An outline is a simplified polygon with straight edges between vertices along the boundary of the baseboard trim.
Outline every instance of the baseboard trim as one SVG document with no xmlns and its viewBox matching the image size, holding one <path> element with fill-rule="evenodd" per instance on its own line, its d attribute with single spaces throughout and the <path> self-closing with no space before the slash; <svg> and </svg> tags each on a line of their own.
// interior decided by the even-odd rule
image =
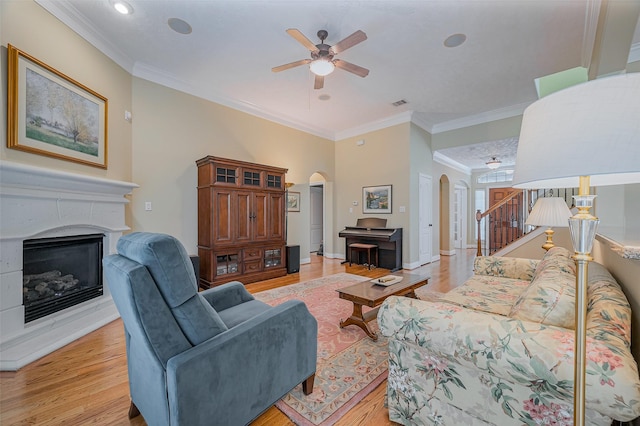
<svg viewBox="0 0 640 426">
<path fill-rule="evenodd" d="M 440 255 L 449 256 L 455 255 L 456 254 L 456 250 L 455 249 L 453 250 L 446 251 L 444 250 L 440 250 Z"/>
</svg>

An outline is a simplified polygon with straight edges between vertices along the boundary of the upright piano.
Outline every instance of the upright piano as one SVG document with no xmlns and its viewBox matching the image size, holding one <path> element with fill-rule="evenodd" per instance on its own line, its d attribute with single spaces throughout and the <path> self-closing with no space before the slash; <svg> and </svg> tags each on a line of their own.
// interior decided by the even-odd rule
<svg viewBox="0 0 640 426">
<path fill-rule="evenodd" d="M 350 244 L 355 243 L 376 244 L 378 247 L 378 266 L 392 271 L 396 271 L 402 268 L 402 228 L 386 228 L 387 219 L 377 218 L 361 218 L 357 220 L 356 226 L 348 226 L 339 233 L 339 237 L 345 238 L 345 253 L 346 259 L 343 263 L 349 262 L 351 254 L 349 248 Z"/>
</svg>

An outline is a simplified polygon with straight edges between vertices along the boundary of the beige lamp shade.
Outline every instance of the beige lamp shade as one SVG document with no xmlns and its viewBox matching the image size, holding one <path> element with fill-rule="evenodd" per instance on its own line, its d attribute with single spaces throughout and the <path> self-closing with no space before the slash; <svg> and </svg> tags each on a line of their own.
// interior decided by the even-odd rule
<svg viewBox="0 0 640 426">
<path fill-rule="evenodd" d="M 569 225 L 568 219 L 573 216 L 564 199 L 556 197 L 542 197 L 537 200 L 525 223 L 525 224 L 535 226 L 560 227 L 568 227 Z"/>
<path fill-rule="evenodd" d="M 549 95 L 533 103 L 524 112 L 516 159 L 513 186 L 517 188 L 577 188 L 580 176 L 590 176 L 592 186 L 634 183 L 640 182 L 640 72 L 603 78 L 577 85 Z"/>
</svg>

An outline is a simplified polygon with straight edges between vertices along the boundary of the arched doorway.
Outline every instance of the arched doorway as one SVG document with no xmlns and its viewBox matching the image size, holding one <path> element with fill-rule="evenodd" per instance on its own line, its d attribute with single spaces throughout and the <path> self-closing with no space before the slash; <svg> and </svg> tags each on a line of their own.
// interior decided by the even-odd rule
<svg viewBox="0 0 640 426">
<path fill-rule="evenodd" d="M 451 255 L 455 254 L 455 250 L 453 247 L 451 232 L 451 222 L 450 207 L 451 203 L 450 188 L 450 183 L 449 178 L 445 175 L 440 176 L 440 204 L 439 208 L 440 226 L 440 255 Z"/>
</svg>

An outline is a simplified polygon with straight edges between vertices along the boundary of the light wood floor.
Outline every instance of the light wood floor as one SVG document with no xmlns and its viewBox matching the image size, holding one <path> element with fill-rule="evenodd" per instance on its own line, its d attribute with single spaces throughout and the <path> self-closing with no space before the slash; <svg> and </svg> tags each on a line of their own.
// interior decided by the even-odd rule
<svg viewBox="0 0 640 426">
<path fill-rule="evenodd" d="M 146 425 L 141 415 L 129 421 L 127 415 L 129 404 L 129 395 L 125 349 L 122 323 L 119 319 L 15 372 L 0 372 L 0 425 L 83 425 L 88 424 L 111 425 Z M 385 275 L 390 271 L 383 269 L 366 270 L 363 266 L 343 264 L 338 260 L 328 259 L 312 254 L 312 263 L 301 266 L 300 272 L 275 279 L 247 285 L 249 291 L 256 292 L 304 281 L 340 272 L 348 272 L 373 278 Z M 462 284 L 472 273 L 474 250 L 458 250 L 456 256 L 442 256 L 441 260 L 412 271 L 428 273 L 432 276 L 426 288 L 436 291 L 443 292 Z M 391 425 L 384 403 L 386 380 L 343 417 L 336 425 Z M 277 408 L 272 407 L 251 424 L 255 426 L 275 426 L 294 425 Z"/>
</svg>

